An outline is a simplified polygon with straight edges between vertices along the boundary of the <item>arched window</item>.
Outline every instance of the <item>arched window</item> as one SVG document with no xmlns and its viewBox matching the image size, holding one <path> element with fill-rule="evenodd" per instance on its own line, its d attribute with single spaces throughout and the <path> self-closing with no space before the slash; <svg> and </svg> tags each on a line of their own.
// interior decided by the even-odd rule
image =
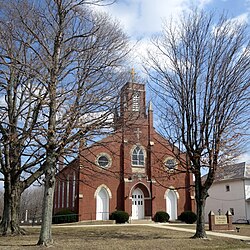
<svg viewBox="0 0 250 250">
<path fill-rule="evenodd" d="M 138 147 L 140 146 L 135 146 L 137 147 L 133 150 L 132 155 L 132 165 L 137 166 L 144 166 L 144 153 L 142 149 L 143 148 Z"/>
</svg>

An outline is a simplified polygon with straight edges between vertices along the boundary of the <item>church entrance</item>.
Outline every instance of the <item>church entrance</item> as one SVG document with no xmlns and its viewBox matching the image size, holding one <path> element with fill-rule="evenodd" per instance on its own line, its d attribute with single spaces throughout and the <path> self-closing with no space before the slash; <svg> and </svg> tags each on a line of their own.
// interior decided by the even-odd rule
<svg viewBox="0 0 250 250">
<path fill-rule="evenodd" d="M 177 197 L 174 191 L 170 190 L 167 194 L 166 201 L 167 213 L 169 214 L 170 218 L 170 220 L 176 220 L 177 218 Z"/>
<path fill-rule="evenodd" d="M 132 194 L 132 215 L 131 219 L 143 219 L 144 217 L 144 195 L 141 189 L 139 188 L 135 188 Z"/>
<path fill-rule="evenodd" d="M 105 188 L 101 188 L 101 189 L 98 194 L 96 198 L 96 220 L 109 220 L 109 196 Z"/>
</svg>

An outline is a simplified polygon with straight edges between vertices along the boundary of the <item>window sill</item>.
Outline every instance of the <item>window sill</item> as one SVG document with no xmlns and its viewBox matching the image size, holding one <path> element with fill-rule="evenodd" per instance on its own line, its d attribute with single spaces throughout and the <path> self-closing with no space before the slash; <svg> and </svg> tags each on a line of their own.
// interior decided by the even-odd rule
<svg viewBox="0 0 250 250">
<path fill-rule="evenodd" d="M 142 165 L 132 165 L 133 168 L 144 168 L 146 166 Z"/>
</svg>

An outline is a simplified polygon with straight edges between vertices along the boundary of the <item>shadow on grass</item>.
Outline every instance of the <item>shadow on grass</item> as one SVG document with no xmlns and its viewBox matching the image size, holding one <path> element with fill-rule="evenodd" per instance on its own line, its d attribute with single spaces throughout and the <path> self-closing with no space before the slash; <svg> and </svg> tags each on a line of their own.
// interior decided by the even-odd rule
<svg viewBox="0 0 250 250">
<path fill-rule="evenodd" d="M 18 247 L 16 246 L 23 247 L 32 247 L 39 246 L 36 244 L 19 244 L 21 245 L 17 244 L 12 243 L 14 244 L 6 244 L 8 243 L 4 244 L 1 243 L 0 246 L 0 249 L 3 249 L 1 247 Z"/>
<path fill-rule="evenodd" d="M 183 234 L 181 238 L 178 234 L 177 237 L 174 233 L 171 235 L 167 234 L 157 233 L 150 232 L 146 230 L 132 231 L 134 230 L 128 231 L 123 231 L 115 230 L 117 231 L 107 230 L 108 231 L 100 230 L 90 230 L 86 231 L 77 233 L 71 233 L 67 232 L 67 237 L 69 237 L 74 238 L 79 237 L 83 240 L 115 240 L 117 239 L 122 240 L 137 241 L 142 240 L 146 241 L 157 240 L 171 240 L 178 239 L 182 238 L 182 240 L 189 240 L 192 234 L 188 235 L 184 237 L 183 238 Z M 59 238 L 63 237 L 63 233 L 59 233 L 59 234 L 55 233 Z"/>
</svg>

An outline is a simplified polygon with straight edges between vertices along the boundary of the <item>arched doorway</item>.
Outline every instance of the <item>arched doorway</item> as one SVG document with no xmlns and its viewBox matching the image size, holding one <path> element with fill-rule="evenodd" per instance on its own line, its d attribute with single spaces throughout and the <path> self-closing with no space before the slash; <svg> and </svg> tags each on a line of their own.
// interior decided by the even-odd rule
<svg viewBox="0 0 250 250">
<path fill-rule="evenodd" d="M 169 213 L 170 219 L 171 220 L 176 220 L 177 218 L 177 198 L 176 194 L 173 190 L 169 190 L 167 194 L 166 201 L 166 206 L 167 210 L 166 208 L 168 215 Z"/>
<path fill-rule="evenodd" d="M 144 195 L 141 189 L 139 188 L 137 188 L 133 190 L 132 195 L 132 214 L 131 218 L 134 219 L 143 219 L 144 217 Z"/>
<path fill-rule="evenodd" d="M 108 220 L 109 218 L 109 195 L 106 189 L 102 187 L 98 193 L 96 197 L 96 220 Z"/>
</svg>

